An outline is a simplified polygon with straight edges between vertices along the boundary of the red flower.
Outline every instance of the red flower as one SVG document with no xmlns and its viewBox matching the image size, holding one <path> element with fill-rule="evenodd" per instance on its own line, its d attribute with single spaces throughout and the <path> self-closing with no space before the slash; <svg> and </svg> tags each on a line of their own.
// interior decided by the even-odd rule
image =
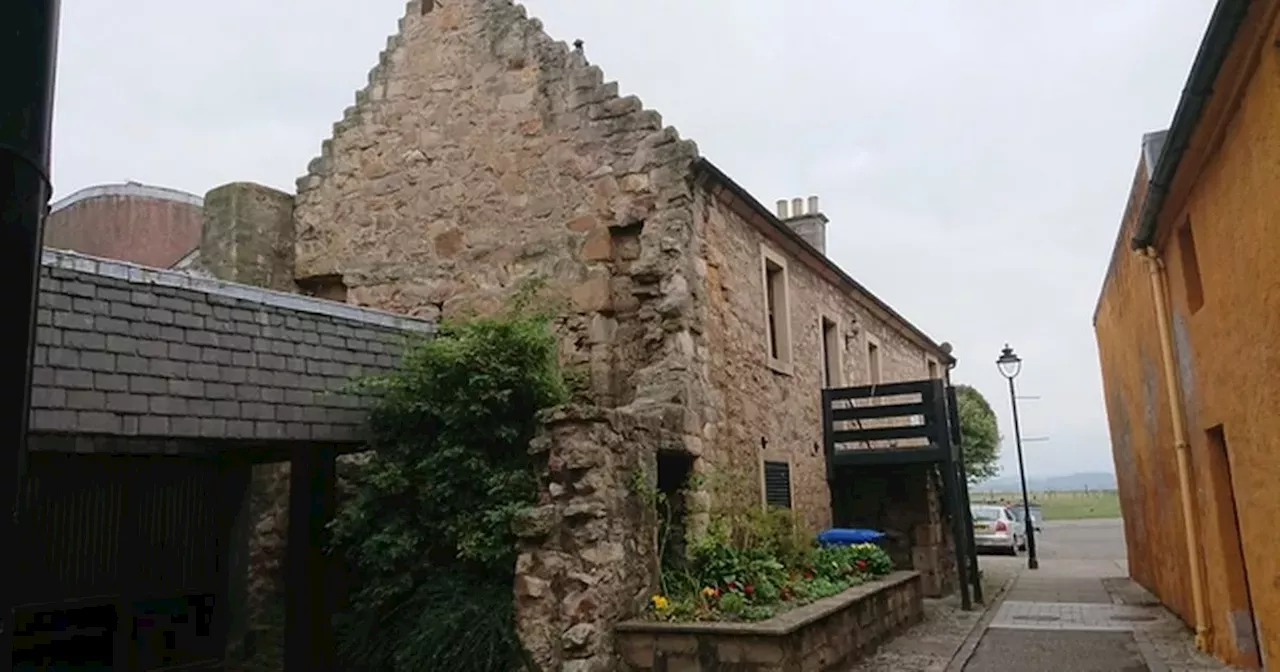
<svg viewBox="0 0 1280 672">
<path fill-rule="evenodd" d="M 752 596 L 754 593 L 754 585 L 748 584 L 743 587 L 743 592 L 748 596 Z"/>
<path fill-rule="evenodd" d="M 859 559 L 856 562 L 857 567 L 860 569 L 865 569 L 868 564 L 866 560 Z"/>
</svg>

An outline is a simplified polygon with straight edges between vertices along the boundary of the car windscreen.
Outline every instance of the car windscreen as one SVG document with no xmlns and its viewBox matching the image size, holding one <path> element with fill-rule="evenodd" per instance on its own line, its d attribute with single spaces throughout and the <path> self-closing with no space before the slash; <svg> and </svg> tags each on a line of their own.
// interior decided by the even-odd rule
<svg viewBox="0 0 1280 672">
<path fill-rule="evenodd" d="M 992 521 L 1000 519 L 1000 509 L 997 507 L 972 507 L 972 516 L 974 520 L 985 521 Z"/>
</svg>

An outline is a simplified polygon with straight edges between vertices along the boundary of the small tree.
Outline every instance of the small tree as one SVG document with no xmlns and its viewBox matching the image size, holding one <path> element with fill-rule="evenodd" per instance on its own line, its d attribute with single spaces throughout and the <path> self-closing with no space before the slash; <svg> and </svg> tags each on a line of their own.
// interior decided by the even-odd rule
<svg viewBox="0 0 1280 672">
<path fill-rule="evenodd" d="M 996 415 L 990 405 L 980 392 L 970 386 L 961 384 L 955 386 L 962 437 L 962 447 L 967 477 L 971 485 L 985 481 L 998 475 L 1000 470 L 998 465 L 1000 437 Z"/>
<path fill-rule="evenodd" d="M 371 460 L 353 472 L 350 499 L 341 506 L 332 526 L 334 555 L 343 562 L 352 583 L 348 603 L 335 619 L 341 657 L 354 669 L 388 672 L 451 670 L 458 672 L 503 672 L 520 667 L 524 656 L 514 631 L 513 578 L 517 547 L 511 524 L 516 513 L 536 500 L 537 487 L 528 445 L 537 427 L 536 412 L 564 402 L 569 395 L 556 358 L 556 340 L 546 315 L 528 315 L 516 310 L 506 315 L 444 322 L 434 338 L 408 348 L 402 367 L 392 373 L 361 382 L 376 397 L 369 414 Z"/>
</svg>

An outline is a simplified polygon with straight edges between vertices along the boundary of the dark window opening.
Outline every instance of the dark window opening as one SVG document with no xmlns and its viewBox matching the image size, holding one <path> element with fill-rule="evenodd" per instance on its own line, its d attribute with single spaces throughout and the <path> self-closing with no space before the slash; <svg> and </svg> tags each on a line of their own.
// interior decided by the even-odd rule
<svg viewBox="0 0 1280 672">
<path fill-rule="evenodd" d="M 881 382 L 881 369 L 880 350 L 877 344 L 868 342 L 867 347 L 867 355 L 869 382 L 874 385 Z"/>
<path fill-rule="evenodd" d="M 780 314 L 782 285 L 782 268 L 766 260 L 766 298 L 770 355 L 774 360 L 781 359 L 780 334 L 780 322 L 782 318 Z"/>
<path fill-rule="evenodd" d="M 822 325 L 823 387 L 836 387 L 840 382 L 839 370 L 838 343 L 836 323 L 826 318 L 822 318 Z"/>
<path fill-rule="evenodd" d="M 343 303 L 347 303 L 347 288 L 341 274 L 329 274 L 297 279 L 297 284 L 300 292 L 304 295 Z"/>
<path fill-rule="evenodd" d="M 671 452 L 659 452 L 657 464 L 658 471 L 657 487 L 662 496 L 658 504 L 659 526 L 659 548 L 663 565 L 670 568 L 685 567 L 687 558 L 686 538 L 687 522 L 687 504 L 686 489 L 693 471 L 694 457 L 685 453 Z"/>
<path fill-rule="evenodd" d="M 792 505 L 791 496 L 790 465 L 786 462 L 764 461 L 764 470 L 765 502 L 767 506 L 790 509 Z"/>
<path fill-rule="evenodd" d="M 1202 307 L 1204 302 L 1203 289 L 1195 241 L 1189 220 L 1178 231 L 1177 238 L 1187 301 L 1190 312 L 1194 314 Z"/>
</svg>

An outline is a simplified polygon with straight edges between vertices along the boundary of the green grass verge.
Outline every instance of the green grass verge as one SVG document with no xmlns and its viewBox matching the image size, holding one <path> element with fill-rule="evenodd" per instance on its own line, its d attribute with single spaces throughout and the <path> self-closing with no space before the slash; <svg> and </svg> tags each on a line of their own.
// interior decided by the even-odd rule
<svg viewBox="0 0 1280 672">
<path fill-rule="evenodd" d="M 1030 493 L 1031 503 L 1039 505 L 1045 520 L 1071 520 L 1121 518 L 1121 510 L 1118 494 L 1115 490 L 1104 491 L 1066 491 L 1034 492 Z M 975 503 L 985 501 L 1008 501 L 1016 503 L 1021 502 L 1021 493 L 997 492 L 975 490 L 970 493 L 971 500 Z"/>
</svg>

